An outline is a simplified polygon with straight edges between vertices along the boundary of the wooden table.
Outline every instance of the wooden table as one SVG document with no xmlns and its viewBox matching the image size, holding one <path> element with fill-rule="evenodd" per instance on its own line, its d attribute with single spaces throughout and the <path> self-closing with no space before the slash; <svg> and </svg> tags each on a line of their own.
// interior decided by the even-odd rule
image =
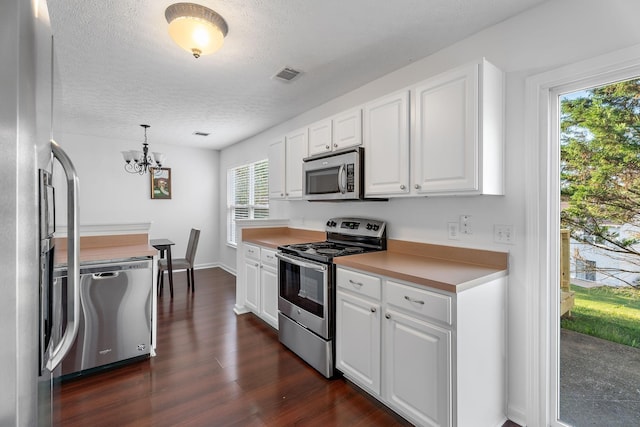
<svg viewBox="0 0 640 427">
<path fill-rule="evenodd" d="M 171 246 L 175 245 L 175 243 L 168 239 L 150 239 L 150 244 L 155 248 L 160 251 L 160 257 L 165 259 L 165 251 L 167 261 L 170 290 L 171 297 L 173 298 L 173 284 L 172 265 Z M 161 280 L 162 285 L 158 285 L 158 295 L 162 294 L 163 288 L 163 281 Z"/>
</svg>

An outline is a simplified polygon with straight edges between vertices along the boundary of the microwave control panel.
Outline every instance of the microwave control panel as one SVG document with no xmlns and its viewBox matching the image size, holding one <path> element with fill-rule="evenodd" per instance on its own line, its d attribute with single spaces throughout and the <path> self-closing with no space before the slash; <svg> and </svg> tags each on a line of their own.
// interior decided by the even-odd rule
<svg viewBox="0 0 640 427">
<path fill-rule="evenodd" d="M 355 191 L 355 165 L 352 163 L 346 165 L 346 173 L 347 177 L 346 190 L 347 192 L 351 193 Z"/>
</svg>

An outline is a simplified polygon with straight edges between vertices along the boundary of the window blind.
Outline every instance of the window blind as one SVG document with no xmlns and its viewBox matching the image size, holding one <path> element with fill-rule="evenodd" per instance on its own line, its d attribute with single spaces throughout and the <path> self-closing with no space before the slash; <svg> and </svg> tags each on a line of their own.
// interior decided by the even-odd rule
<svg viewBox="0 0 640 427">
<path fill-rule="evenodd" d="M 228 186 L 227 191 L 228 196 L 227 233 L 227 244 L 237 245 L 236 226 L 236 219 L 257 219 L 269 217 L 269 200 L 268 187 L 269 167 L 268 160 L 266 159 L 257 162 L 236 167 L 228 170 L 227 182 Z"/>
</svg>

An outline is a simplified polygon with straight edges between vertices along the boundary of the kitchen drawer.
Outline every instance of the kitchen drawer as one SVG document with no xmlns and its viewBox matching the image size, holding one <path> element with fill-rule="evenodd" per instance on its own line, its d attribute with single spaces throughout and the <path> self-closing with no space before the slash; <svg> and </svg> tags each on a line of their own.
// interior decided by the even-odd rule
<svg viewBox="0 0 640 427">
<path fill-rule="evenodd" d="M 244 254 L 245 258 L 249 258 L 257 260 L 260 260 L 260 247 L 253 245 L 244 243 L 246 244 L 242 245 L 244 246 Z"/>
<path fill-rule="evenodd" d="M 380 300 L 381 298 L 381 278 L 349 270 L 338 268 L 337 273 L 337 287 L 348 290 L 355 293 Z"/>
<path fill-rule="evenodd" d="M 262 248 L 261 251 L 261 263 L 264 265 L 269 265 L 275 267 L 277 267 L 277 259 L 275 255 L 276 251 L 269 249 Z"/>
<path fill-rule="evenodd" d="M 387 302 L 410 313 L 442 322 L 448 325 L 452 325 L 452 320 L 451 297 L 423 289 L 421 289 L 387 280 L 385 285 L 386 299 Z"/>
</svg>

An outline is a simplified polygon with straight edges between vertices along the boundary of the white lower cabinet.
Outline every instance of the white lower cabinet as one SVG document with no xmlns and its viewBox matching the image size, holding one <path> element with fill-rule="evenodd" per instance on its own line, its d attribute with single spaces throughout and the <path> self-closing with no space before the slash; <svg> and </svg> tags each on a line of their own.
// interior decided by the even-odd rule
<svg viewBox="0 0 640 427">
<path fill-rule="evenodd" d="M 406 282 L 338 266 L 337 273 L 336 323 L 336 367 L 351 381 L 417 426 L 499 426 L 505 421 L 505 345 L 504 312 L 506 277 L 495 278 L 462 292 L 450 293 Z"/>
<path fill-rule="evenodd" d="M 336 329 L 336 366 L 340 371 L 357 380 L 358 384 L 372 393 L 380 394 L 380 341 L 381 335 L 380 302 L 360 298 L 339 290 L 336 299 L 336 323 L 341 326 Z"/>
<path fill-rule="evenodd" d="M 277 260 L 275 256 L 275 251 L 271 249 L 249 244 L 244 244 L 244 269 L 246 285 L 246 295 L 245 306 L 272 326 L 277 329 L 278 327 L 278 311 L 277 307 L 278 295 L 277 270 Z"/>
<path fill-rule="evenodd" d="M 261 249 L 262 257 L 260 277 L 261 300 L 260 309 L 260 313 L 261 317 L 274 327 L 278 328 L 278 284 L 277 265 L 275 262 L 275 251 L 265 249 Z M 273 264 L 270 264 L 270 258 L 273 258 Z"/>
<path fill-rule="evenodd" d="M 385 381 L 384 395 L 390 407 L 425 426 L 450 426 L 450 382 L 451 378 L 450 353 L 451 331 L 447 330 L 393 310 L 389 309 L 385 313 L 384 330 L 386 341 L 384 351 L 385 359 L 384 370 L 386 374 Z"/>
<path fill-rule="evenodd" d="M 246 300 L 245 305 L 251 310 L 255 312 L 259 312 L 260 298 L 260 248 L 252 245 L 245 245 L 244 249 L 245 257 L 244 265 L 246 285 Z"/>
</svg>

